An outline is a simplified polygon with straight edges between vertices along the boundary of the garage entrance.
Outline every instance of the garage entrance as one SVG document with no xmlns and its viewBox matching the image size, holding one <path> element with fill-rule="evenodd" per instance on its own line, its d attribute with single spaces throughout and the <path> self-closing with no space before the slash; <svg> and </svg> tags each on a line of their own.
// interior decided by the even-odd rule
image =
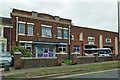
<svg viewBox="0 0 120 80">
<path fill-rule="evenodd" d="M 97 48 L 97 45 L 85 45 L 85 49 L 96 48 Z"/>
<path fill-rule="evenodd" d="M 103 48 L 110 48 L 111 50 L 112 52 L 113 50 L 113 46 L 108 45 L 104 45 Z"/>
</svg>

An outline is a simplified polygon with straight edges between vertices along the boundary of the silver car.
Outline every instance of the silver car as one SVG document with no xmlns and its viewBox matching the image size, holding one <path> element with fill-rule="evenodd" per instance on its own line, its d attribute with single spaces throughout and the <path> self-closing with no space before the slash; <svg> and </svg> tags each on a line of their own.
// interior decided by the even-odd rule
<svg viewBox="0 0 120 80">
<path fill-rule="evenodd" d="M 5 63 L 9 63 L 7 64 L 12 65 L 12 58 L 9 52 L 0 52 L 0 66 L 4 66 Z"/>
</svg>

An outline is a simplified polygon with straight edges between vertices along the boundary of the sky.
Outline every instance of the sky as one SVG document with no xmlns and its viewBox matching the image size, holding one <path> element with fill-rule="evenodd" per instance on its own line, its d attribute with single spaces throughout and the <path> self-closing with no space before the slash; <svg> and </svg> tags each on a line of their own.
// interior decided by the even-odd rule
<svg viewBox="0 0 120 80">
<path fill-rule="evenodd" d="M 10 12 L 11 12 L 13 8 L 22 10 L 31 11 L 35 11 L 39 13 L 45 13 L 50 14 L 54 16 L 60 16 L 61 18 L 65 18 L 73 20 L 72 21 L 73 25 L 84 27 L 93 28 L 97 29 L 110 31 L 117 32 L 118 32 L 118 10 L 117 1 L 119 0 L 0 0 L 0 16 L 3 17 L 10 17 Z"/>
</svg>

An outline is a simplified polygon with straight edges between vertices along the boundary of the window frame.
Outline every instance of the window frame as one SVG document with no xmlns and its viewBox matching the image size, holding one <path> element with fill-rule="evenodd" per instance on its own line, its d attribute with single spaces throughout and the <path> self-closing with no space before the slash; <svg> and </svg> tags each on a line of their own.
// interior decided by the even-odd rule
<svg viewBox="0 0 120 80">
<path fill-rule="evenodd" d="M 58 53 L 63 53 L 67 53 L 67 48 L 67 45 L 63 45 L 58 45 Z M 59 52 L 59 48 L 61 48 L 62 50 L 62 52 Z M 65 52 L 63 51 L 63 48 L 65 48 L 66 50 Z M 66 47 L 63 47 L 65 46 L 66 46 Z"/>
<path fill-rule="evenodd" d="M 79 49 L 79 52 L 76 53 L 79 54 L 80 54 L 80 45 L 73 45 L 73 53 L 75 53 L 74 50 L 75 48 L 77 52 L 77 49 Z M 79 46 L 79 48 L 76 47 Z"/>
<path fill-rule="evenodd" d="M 111 43 L 111 42 L 111 38 L 107 38 L 106 37 L 106 41 L 107 43 Z M 109 39 L 110 41 L 107 41 Z"/>
<path fill-rule="evenodd" d="M 34 36 L 34 23 L 27 23 L 27 28 L 28 28 L 27 35 L 28 36 Z M 29 26 L 28 25 L 32 25 L 32 34 L 28 34 L 29 32 L 29 27 L 28 29 Z M 31 32 L 31 31 L 30 30 L 30 32 Z"/>
<path fill-rule="evenodd" d="M 45 37 L 52 38 L 52 26 L 46 25 L 41 25 L 42 30 L 41 33 L 42 31 L 42 36 L 40 37 Z M 50 36 L 47 36 L 47 31 L 48 33 L 47 28 L 50 28 L 50 34 L 51 32 Z M 45 33 L 46 31 L 46 35 L 43 35 L 43 27 L 46 28 Z"/>
<path fill-rule="evenodd" d="M 18 35 L 25 35 L 25 24 L 27 23 L 19 21 L 18 23 L 19 31 Z M 20 33 L 20 24 L 24 24 L 24 31 L 23 29 L 24 33 Z"/>
<path fill-rule="evenodd" d="M 95 41 L 95 39 L 95 37 L 88 37 L 88 42 L 89 41 Z M 94 39 L 94 40 L 89 40 L 90 39 Z"/>
<path fill-rule="evenodd" d="M 64 39 L 68 39 L 68 28 L 63 28 L 64 30 Z M 67 33 L 67 37 L 65 37 L 65 29 Z"/>
<path fill-rule="evenodd" d="M 62 27 L 57 27 L 57 37 L 58 39 L 62 39 Z M 58 30 L 61 30 L 61 37 L 58 36 L 58 32 L 59 34 Z"/>
<path fill-rule="evenodd" d="M 3 36 L 3 34 L 4 28 L 1 26 L 0 25 L 1 30 L 0 34 L 1 32 L 0 38 L 4 37 Z"/>
</svg>

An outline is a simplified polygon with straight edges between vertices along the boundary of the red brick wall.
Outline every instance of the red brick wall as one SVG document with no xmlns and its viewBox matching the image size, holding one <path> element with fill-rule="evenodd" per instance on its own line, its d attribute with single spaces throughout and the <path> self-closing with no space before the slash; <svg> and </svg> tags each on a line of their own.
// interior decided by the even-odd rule
<svg viewBox="0 0 120 80">
<path fill-rule="evenodd" d="M 115 37 L 118 37 L 118 33 L 112 32 L 101 30 L 94 29 L 81 27 L 77 26 L 73 26 L 72 28 L 71 26 L 71 35 L 74 35 L 74 40 L 71 40 L 71 52 L 73 52 L 73 45 L 80 45 L 80 52 L 81 53 L 82 53 L 81 50 L 82 52 L 81 48 L 82 50 L 81 44 L 83 43 L 84 44 L 83 48 L 85 48 L 85 44 L 88 44 L 88 37 L 95 37 L 94 45 L 95 44 L 96 46 L 97 44 L 99 49 L 99 37 L 101 34 L 103 37 L 103 45 L 112 45 L 113 47 L 113 51 L 115 51 Z M 83 33 L 83 41 L 80 41 L 79 38 L 80 33 Z M 111 43 L 107 43 L 106 40 L 106 38 L 111 38 Z M 81 55 L 83 54 L 81 54 L 79 54 Z"/>
</svg>

